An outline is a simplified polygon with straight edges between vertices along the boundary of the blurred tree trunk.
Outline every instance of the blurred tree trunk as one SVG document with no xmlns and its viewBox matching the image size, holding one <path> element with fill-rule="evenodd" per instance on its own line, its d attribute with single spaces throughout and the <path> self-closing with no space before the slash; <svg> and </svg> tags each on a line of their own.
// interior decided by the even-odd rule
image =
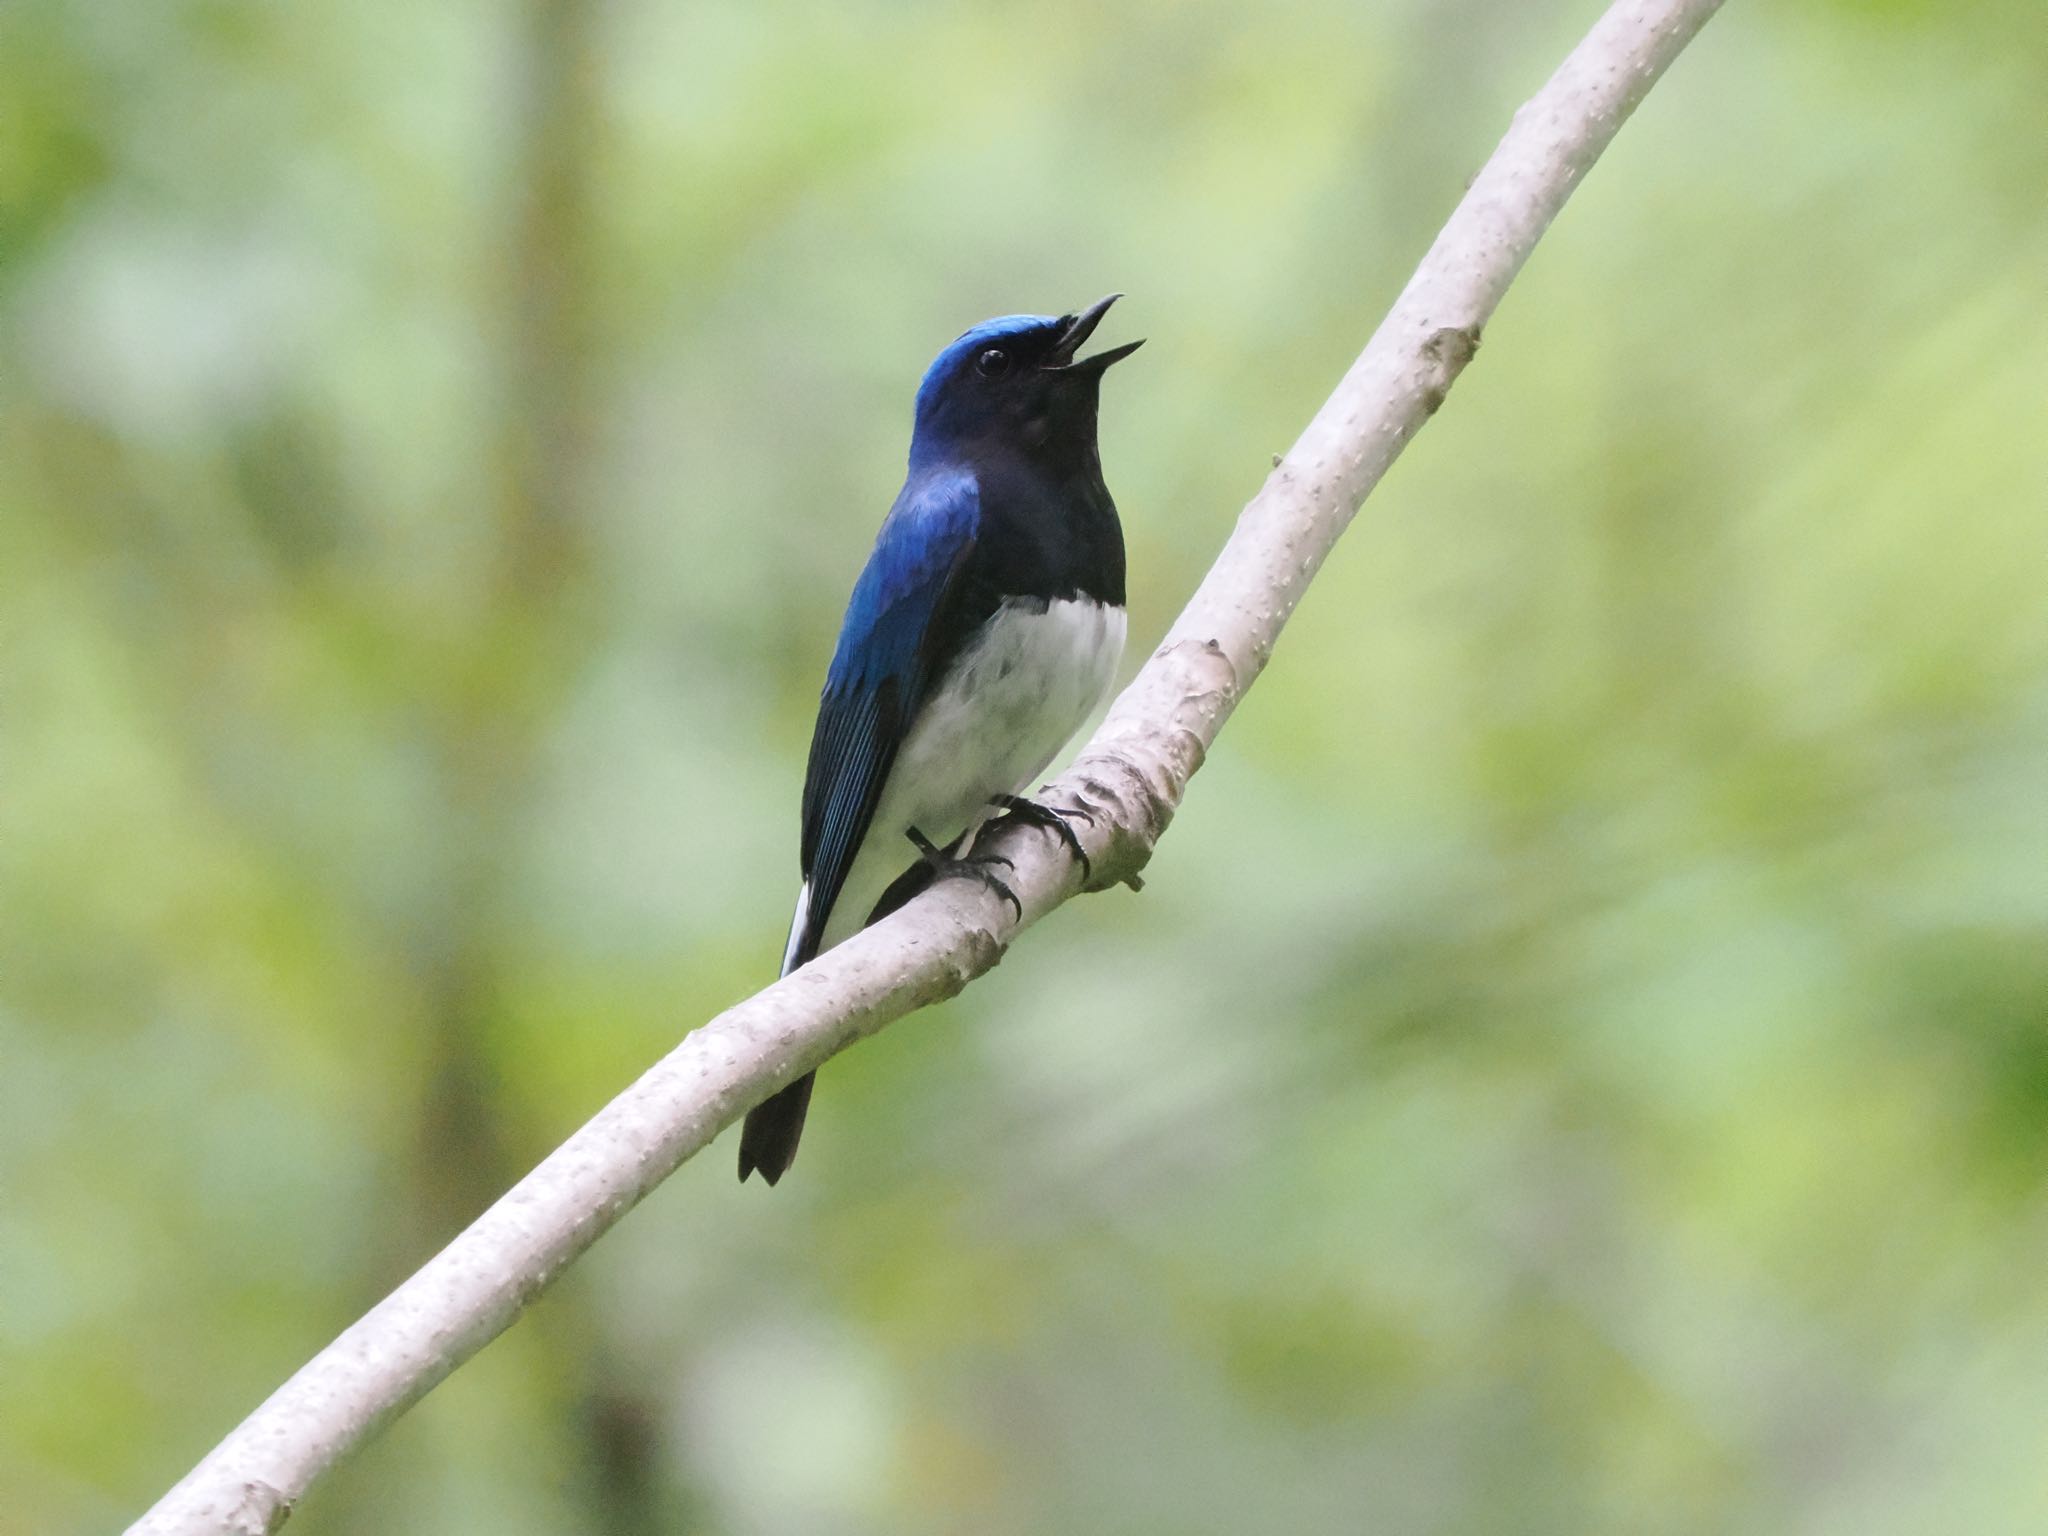
<svg viewBox="0 0 2048 1536">
<path fill-rule="evenodd" d="M 601 9 L 593 0 L 528 0 L 508 98 L 511 154 L 500 285 L 494 297 L 504 385 L 491 491 L 491 568 L 480 574 L 478 615 L 437 724 L 436 760 L 449 831 L 440 895 L 410 942 L 430 1036 L 428 1070 L 407 1165 L 412 1207 L 398 1254 L 411 1254 L 471 1220 L 547 1150 L 516 1121 L 501 1092 L 493 1044 L 501 1035 L 502 963 L 514 914 L 507 913 L 537 788 L 538 756 L 560 700 L 593 648 L 592 609 L 580 600 L 588 588 L 588 494 L 596 448 L 592 273 L 597 217 L 590 176 L 602 118 Z M 576 1404 L 563 1432 L 582 1441 L 575 1452 L 590 1531 L 626 1536 L 662 1529 L 658 1410 L 627 1378 L 588 1290 L 571 1286 L 536 1316 L 538 1343 L 560 1396 Z"/>
</svg>

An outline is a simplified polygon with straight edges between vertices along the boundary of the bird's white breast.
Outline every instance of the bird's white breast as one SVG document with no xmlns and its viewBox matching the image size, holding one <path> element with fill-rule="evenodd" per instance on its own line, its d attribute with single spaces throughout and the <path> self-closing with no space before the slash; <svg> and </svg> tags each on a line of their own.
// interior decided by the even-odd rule
<svg viewBox="0 0 2048 1536">
<path fill-rule="evenodd" d="M 904 834 L 911 827 L 943 846 L 991 813 L 991 796 L 1027 792 L 1102 700 L 1115 674 L 1126 637 L 1125 609 L 1085 598 L 1067 600 L 1010 599 L 970 638 L 930 691 L 898 753 L 866 838 L 824 930 L 827 947 L 858 928 L 886 884 L 916 857 Z"/>
<path fill-rule="evenodd" d="M 1125 610 L 1085 598 L 1068 600 L 1010 600 L 973 635 L 936 684 L 906 738 L 884 794 L 878 824 L 913 825 L 942 843 L 985 815 L 991 795 L 1024 792 L 1067 743 L 1106 693 L 1125 643 Z"/>
</svg>

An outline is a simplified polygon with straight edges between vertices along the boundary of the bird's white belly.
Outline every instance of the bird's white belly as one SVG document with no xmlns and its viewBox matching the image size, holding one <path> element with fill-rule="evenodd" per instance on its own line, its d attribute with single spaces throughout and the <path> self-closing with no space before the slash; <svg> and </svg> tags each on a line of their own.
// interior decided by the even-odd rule
<svg viewBox="0 0 2048 1536">
<path fill-rule="evenodd" d="M 976 632 L 928 696 L 899 751 L 869 830 L 823 933 L 824 948 L 857 931 L 890 881 L 915 859 L 905 833 L 913 827 L 942 847 L 992 813 L 991 796 L 1026 792 L 1102 700 L 1113 678 L 1127 634 L 1123 608 L 1085 599 L 1007 602 Z"/>
<path fill-rule="evenodd" d="M 975 634 L 934 688 L 901 747 L 877 812 L 876 826 L 914 827 L 944 844 L 986 814 L 991 795 L 1021 792 L 1050 763 L 1104 696 L 1121 654 L 1126 624 L 1124 610 L 1087 599 L 1007 603 Z"/>
</svg>

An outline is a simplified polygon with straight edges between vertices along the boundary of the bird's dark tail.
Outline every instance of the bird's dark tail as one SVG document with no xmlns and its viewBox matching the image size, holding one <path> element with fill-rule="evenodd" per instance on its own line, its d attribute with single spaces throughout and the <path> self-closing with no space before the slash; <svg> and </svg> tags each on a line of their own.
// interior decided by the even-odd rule
<svg viewBox="0 0 2048 1536">
<path fill-rule="evenodd" d="M 814 1071 L 799 1078 L 750 1111 L 744 1119 L 739 1152 L 739 1175 L 742 1181 L 758 1170 L 770 1186 L 776 1184 L 795 1158 L 815 1080 Z"/>
<path fill-rule="evenodd" d="M 772 1187 L 793 1162 L 802 1133 L 815 1079 L 815 1072 L 805 1074 L 751 1110 L 744 1119 L 739 1154 L 739 1177 L 743 1182 L 757 1170 Z M 922 860 L 906 869 L 885 891 L 868 917 L 868 924 L 880 921 L 932 883 L 936 870 Z M 822 917 L 810 931 L 801 919 L 793 935 L 783 974 L 787 974 L 815 954 L 816 934 L 823 929 Z"/>
</svg>

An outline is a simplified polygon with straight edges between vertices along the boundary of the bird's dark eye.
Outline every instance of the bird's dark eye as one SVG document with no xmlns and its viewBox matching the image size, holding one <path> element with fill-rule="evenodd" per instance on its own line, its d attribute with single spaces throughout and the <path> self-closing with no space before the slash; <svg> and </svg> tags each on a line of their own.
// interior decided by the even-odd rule
<svg viewBox="0 0 2048 1536">
<path fill-rule="evenodd" d="M 976 359 L 976 368 L 983 376 L 992 378 L 999 377 L 1008 371 L 1011 359 L 1007 352 L 999 348 L 988 348 L 979 353 Z"/>
</svg>

